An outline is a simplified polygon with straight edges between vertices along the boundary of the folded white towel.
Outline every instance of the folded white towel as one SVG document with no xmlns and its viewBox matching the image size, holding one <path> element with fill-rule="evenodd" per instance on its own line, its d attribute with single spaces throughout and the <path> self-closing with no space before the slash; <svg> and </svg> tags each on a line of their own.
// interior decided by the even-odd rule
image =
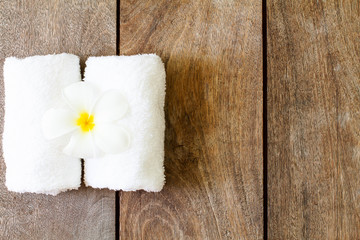
<svg viewBox="0 0 360 240">
<path fill-rule="evenodd" d="M 102 91 L 105 91 L 114 89 L 119 90 L 128 102 L 129 108 L 125 115 L 118 123 L 128 130 L 130 137 L 130 145 L 128 149 L 120 154 L 103 156 L 98 158 L 85 159 L 85 185 L 97 188 L 107 188 L 115 190 L 133 191 L 141 189 L 148 191 L 161 191 L 165 181 L 163 164 L 164 156 L 164 134 L 165 128 L 164 111 L 165 89 L 165 73 L 164 66 L 161 60 L 157 55 L 151 54 L 128 56 L 91 57 L 86 61 L 85 77 L 85 81 L 94 85 Z"/>
<path fill-rule="evenodd" d="M 60 138 L 49 141 L 44 138 L 41 125 L 41 120 L 45 111 L 55 106 L 61 107 L 62 99 L 62 89 L 70 84 L 81 80 L 79 61 L 77 56 L 69 54 L 60 54 L 58 55 L 36 56 L 20 59 L 12 57 L 6 59 L 4 65 L 5 101 L 5 117 L 3 139 L 3 149 L 6 168 L 6 186 L 11 191 L 41 193 L 54 195 L 69 189 L 77 189 L 81 182 L 81 162 L 79 158 L 70 157 L 65 155 L 62 150 L 67 142 Z"/>
</svg>

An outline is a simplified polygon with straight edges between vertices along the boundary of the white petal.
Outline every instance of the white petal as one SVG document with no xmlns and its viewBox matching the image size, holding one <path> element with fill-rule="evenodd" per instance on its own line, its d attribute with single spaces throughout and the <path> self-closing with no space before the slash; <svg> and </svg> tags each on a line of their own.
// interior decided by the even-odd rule
<svg viewBox="0 0 360 240">
<path fill-rule="evenodd" d="M 47 139 L 53 139 L 59 137 L 68 133 L 75 130 L 77 128 L 75 120 L 76 116 L 74 112 L 70 110 L 64 109 L 50 109 L 43 115 L 42 120 L 42 129 L 44 134 Z"/>
<path fill-rule="evenodd" d="M 97 124 L 94 128 L 94 139 L 96 144 L 104 153 L 113 154 L 119 153 L 124 151 L 129 148 L 130 141 L 130 137 L 127 131 L 122 127 L 118 125 L 114 124 Z"/>
<path fill-rule="evenodd" d="M 83 82 L 78 82 L 70 85 L 63 90 L 63 95 L 68 104 L 76 111 L 79 112 L 84 112 L 82 111 L 90 112 L 95 99 L 96 91 L 96 90 L 91 84 Z"/>
<path fill-rule="evenodd" d="M 128 104 L 125 98 L 126 97 L 123 97 L 119 91 L 113 90 L 105 93 L 101 96 L 94 106 L 92 114 L 94 115 L 94 119 L 95 123 L 104 122 L 106 123 L 118 120 L 122 117 L 124 116 L 128 109 Z"/>
<path fill-rule="evenodd" d="M 69 144 L 64 148 L 63 152 L 68 155 L 80 158 L 88 158 L 95 157 L 99 156 L 101 152 L 100 151 L 94 143 L 94 140 L 91 131 L 85 133 L 80 130 L 78 130 L 74 132 L 74 133 L 71 137 Z"/>
</svg>

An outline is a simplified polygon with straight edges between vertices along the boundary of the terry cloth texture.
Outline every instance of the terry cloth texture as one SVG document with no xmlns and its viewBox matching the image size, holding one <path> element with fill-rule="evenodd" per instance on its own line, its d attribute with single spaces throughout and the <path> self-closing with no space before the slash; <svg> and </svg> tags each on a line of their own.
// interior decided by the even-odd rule
<svg viewBox="0 0 360 240">
<path fill-rule="evenodd" d="M 103 91 L 118 89 L 127 100 L 129 105 L 129 109 L 126 115 L 117 122 L 129 131 L 131 138 L 130 147 L 125 151 L 119 154 L 113 155 L 108 155 L 98 158 L 85 159 L 85 185 L 97 188 L 107 188 L 115 190 L 133 191 L 143 189 L 147 191 L 161 191 L 165 181 L 163 164 L 164 158 L 164 135 L 165 127 L 164 112 L 165 90 L 165 74 L 164 65 L 159 57 L 154 54 L 144 54 L 146 55 L 124 56 L 90 57 L 86 62 L 85 77 L 85 82 L 91 83 Z"/>
<path fill-rule="evenodd" d="M 61 107 L 62 99 L 62 89 L 68 85 L 81 80 L 79 61 L 77 56 L 69 54 L 60 54 L 56 55 L 36 56 L 21 59 L 11 57 L 6 59 L 4 65 L 5 107 L 5 113 L 3 139 L 3 149 L 6 168 L 6 186 L 11 191 L 23 193 L 28 192 L 56 195 L 60 192 L 80 187 L 81 180 L 81 161 L 77 158 L 67 156 L 61 151 L 67 142 L 61 138 L 53 140 L 46 140 L 42 134 L 41 120 L 43 115 L 48 109 L 56 106 Z"/>
</svg>

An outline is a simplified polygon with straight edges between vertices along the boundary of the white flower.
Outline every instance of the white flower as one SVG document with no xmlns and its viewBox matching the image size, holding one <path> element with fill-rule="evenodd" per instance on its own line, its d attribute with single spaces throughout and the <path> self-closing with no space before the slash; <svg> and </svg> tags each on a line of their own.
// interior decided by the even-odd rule
<svg viewBox="0 0 360 240">
<path fill-rule="evenodd" d="M 123 151 L 127 149 L 130 141 L 128 131 L 116 122 L 123 117 L 128 110 L 128 104 L 124 97 L 116 90 L 106 92 L 98 97 L 96 89 L 86 82 L 79 82 L 70 85 L 63 90 L 63 96 L 66 102 L 67 108 L 57 109 L 50 109 L 44 115 L 42 121 L 43 133 L 47 139 L 53 139 L 58 137 L 67 136 L 70 138 L 69 142 L 63 150 L 67 155 L 84 158 L 99 156 L 105 154 L 115 154 Z"/>
</svg>

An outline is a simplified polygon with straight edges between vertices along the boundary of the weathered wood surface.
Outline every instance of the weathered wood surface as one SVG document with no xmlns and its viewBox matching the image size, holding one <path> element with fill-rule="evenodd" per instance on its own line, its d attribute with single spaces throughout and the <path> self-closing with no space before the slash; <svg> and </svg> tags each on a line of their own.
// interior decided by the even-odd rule
<svg viewBox="0 0 360 240">
<path fill-rule="evenodd" d="M 359 1 L 303 1 L 267 0 L 268 82 L 268 210 L 269 216 L 268 223 L 269 239 L 360 239 L 360 98 L 360 10 Z"/>
<path fill-rule="evenodd" d="M 120 239 L 263 239 L 263 212 L 262 117 L 262 66 L 261 1 L 212 1 L 208 0 L 186 1 L 140 1 L 120 0 L 120 54 L 128 55 L 140 53 L 156 53 L 161 56 L 166 66 L 167 73 L 165 162 L 167 182 L 163 191 L 159 193 L 133 192 L 120 192 Z"/>
<path fill-rule="evenodd" d="M 154 52 L 160 55 L 166 64 L 167 74 L 166 118 L 166 168 L 167 184 L 161 193 L 120 193 L 120 239 L 263 239 L 262 166 L 262 88 L 261 1 L 140 1 L 120 0 L 120 53 L 125 55 Z M 360 101 L 360 7 L 358 1 L 301 1 L 267 0 L 268 84 L 268 228 L 269 239 L 360 239 L 360 129 L 358 108 Z M 47 1 L 43 0 L 14 1 L 0 1 L 0 102 L 1 106 L 0 115 L 4 114 L 4 92 L 2 78 L 3 59 L 8 56 L 23 57 L 38 54 L 69 52 L 81 56 L 83 68 L 86 57 L 92 55 L 114 55 L 116 51 L 116 1 Z M 4 185 L 5 165 L 0 158 L 0 239 L 115 239 L 115 193 L 110 191 L 87 188 L 60 194 L 56 197 L 42 195 L 9 193 Z M 0 122 L 2 133 L 3 117 Z"/>
<path fill-rule="evenodd" d="M 79 55 L 83 64 L 88 55 L 114 55 L 116 51 L 116 1 L 94 1 L 90 0 L 66 1 L 56 1 L 38 0 L 18 1 L 6 0 L 0 2 L 0 46 L 1 86 L 0 90 L 1 116 L 0 127 L 3 132 L 4 99 L 3 76 L 2 71 L 4 58 L 8 56 L 24 57 L 39 54 L 45 54 L 67 52 Z M 104 190 L 100 191 L 82 187 L 79 191 L 74 191 L 63 193 L 55 197 L 51 196 L 31 194 L 19 194 L 8 192 L 4 184 L 5 178 L 5 165 L 2 158 L 0 164 L 0 239 L 22 240 L 39 239 L 115 239 L 115 192 Z"/>
</svg>

